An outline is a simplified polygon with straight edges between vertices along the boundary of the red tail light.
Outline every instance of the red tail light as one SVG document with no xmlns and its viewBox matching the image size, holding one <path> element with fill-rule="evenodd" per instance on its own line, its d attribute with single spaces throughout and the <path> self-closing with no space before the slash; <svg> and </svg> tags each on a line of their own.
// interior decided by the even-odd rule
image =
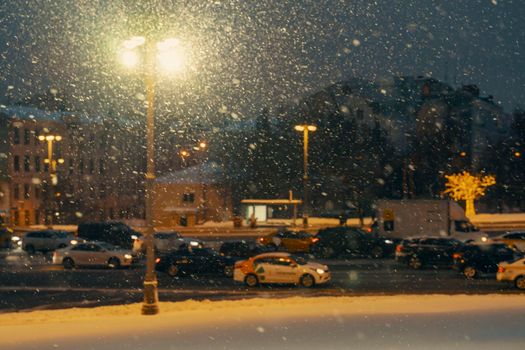
<svg viewBox="0 0 525 350">
<path fill-rule="evenodd" d="M 315 243 L 319 241 L 319 238 L 315 237 L 314 238 L 313 237 L 311 241 L 313 242 L 311 243 Z"/>
<path fill-rule="evenodd" d="M 462 253 L 453 253 L 452 257 L 454 258 L 452 259 L 460 259 L 462 257 Z"/>
<path fill-rule="evenodd" d="M 403 246 L 401 245 L 397 245 L 396 248 L 396 252 L 402 252 L 403 250 Z"/>
<path fill-rule="evenodd" d="M 502 273 L 506 271 L 506 270 L 503 266 L 499 266 L 498 269 L 498 273 Z"/>
<path fill-rule="evenodd" d="M 265 240 L 263 239 L 265 238 L 261 237 L 257 239 L 260 241 L 258 242 L 262 242 Z"/>
<path fill-rule="evenodd" d="M 160 264 L 161 259 L 160 258 L 156 258 L 155 262 L 158 264 L 159 262 Z"/>
<path fill-rule="evenodd" d="M 371 233 L 372 232 L 372 228 L 368 227 L 366 228 L 366 232 Z"/>
</svg>

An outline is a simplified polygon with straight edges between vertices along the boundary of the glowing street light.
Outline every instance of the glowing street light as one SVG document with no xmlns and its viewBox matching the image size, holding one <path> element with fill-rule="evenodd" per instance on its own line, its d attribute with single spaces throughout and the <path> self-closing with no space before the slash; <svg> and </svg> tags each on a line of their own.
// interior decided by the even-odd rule
<svg viewBox="0 0 525 350">
<path fill-rule="evenodd" d="M 62 164 L 64 163 L 64 159 L 60 158 L 58 160 L 53 158 L 53 142 L 60 142 L 63 138 L 59 135 L 46 134 L 48 135 L 42 135 L 38 136 L 38 139 L 43 142 L 47 142 L 47 149 L 48 157 L 44 161 L 45 164 L 49 164 L 50 175 L 51 183 L 55 187 L 58 183 L 58 178 L 56 173 L 57 163 Z M 53 214 L 48 217 L 49 226 L 53 226 Z"/>
<path fill-rule="evenodd" d="M 308 183 L 309 179 L 308 174 L 308 154 L 309 136 L 309 132 L 314 132 L 318 129 L 315 125 L 301 124 L 294 127 L 295 130 L 303 133 L 303 192 L 304 190 L 303 198 L 303 223 L 304 227 L 308 227 L 309 207 L 309 192 Z"/>
<path fill-rule="evenodd" d="M 159 313 L 158 300 L 158 284 L 155 272 L 155 260 L 153 242 L 154 229 L 152 207 L 152 196 L 155 177 L 154 144 L 154 118 L 155 80 L 158 67 L 167 72 L 179 72 L 183 70 L 186 61 L 183 47 L 178 39 L 170 38 L 158 43 L 141 36 L 135 36 L 123 42 L 121 48 L 120 57 L 123 65 L 129 68 L 133 68 L 142 65 L 145 72 L 145 76 L 147 111 L 146 116 L 147 162 L 145 200 L 146 233 L 145 237 L 146 255 L 146 273 L 144 281 L 144 299 L 142 307 L 142 315 L 153 315 Z"/>
</svg>

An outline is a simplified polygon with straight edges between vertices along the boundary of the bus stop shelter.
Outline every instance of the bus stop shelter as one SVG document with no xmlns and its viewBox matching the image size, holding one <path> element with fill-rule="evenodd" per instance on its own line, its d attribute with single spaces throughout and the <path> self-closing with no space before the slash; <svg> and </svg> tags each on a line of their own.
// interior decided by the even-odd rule
<svg viewBox="0 0 525 350">
<path fill-rule="evenodd" d="M 253 215 L 260 222 L 266 222 L 268 219 L 268 211 L 269 207 L 276 206 L 292 206 L 293 210 L 293 224 L 295 227 L 297 216 L 297 205 L 302 204 L 302 200 L 294 199 L 245 199 L 240 201 L 245 207 L 246 209 L 244 213 L 245 219 L 248 220 Z"/>
</svg>

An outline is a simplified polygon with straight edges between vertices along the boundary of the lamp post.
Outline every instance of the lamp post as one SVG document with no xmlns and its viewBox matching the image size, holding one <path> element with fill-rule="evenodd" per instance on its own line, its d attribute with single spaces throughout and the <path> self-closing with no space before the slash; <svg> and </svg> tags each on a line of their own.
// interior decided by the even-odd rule
<svg viewBox="0 0 525 350">
<path fill-rule="evenodd" d="M 158 43 L 140 36 L 136 36 L 124 42 L 122 46 L 121 58 L 124 64 L 130 68 L 138 65 L 141 61 L 141 56 L 136 52 L 142 47 L 144 51 L 144 65 L 147 111 L 146 116 L 147 166 L 145 178 L 146 182 L 145 191 L 145 208 L 146 230 L 145 240 L 146 250 L 146 273 L 144 281 L 144 298 L 142 308 L 142 315 L 153 315 L 159 313 L 158 300 L 158 284 L 155 271 L 155 261 L 153 239 L 154 229 L 152 204 L 155 175 L 154 144 L 154 116 L 155 82 L 158 67 L 174 72 L 182 69 L 184 61 L 184 56 L 181 50 L 180 42 L 176 39 L 170 38 Z"/>
<path fill-rule="evenodd" d="M 313 132 L 317 130 L 317 127 L 314 125 L 303 124 L 295 126 L 295 130 L 303 133 L 303 192 L 303 223 L 304 227 L 308 227 L 309 207 L 309 190 L 308 183 L 309 179 L 308 174 L 308 154 L 309 136 L 309 132 Z"/>
<path fill-rule="evenodd" d="M 38 139 L 43 142 L 47 142 L 47 157 L 44 162 L 49 165 L 49 169 L 51 184 L 50 189 L 58 184 L 58 179 L 56 171 L 57 167 L 57 163 L 61 164 L 65 161 L 62 158 L 54 159 L 53 154 L 53 143 L 61 141 L 62 137 L 58 135 L 47 134 L 38 136 Z M 51 210 L 52 214 L 48 216 L 48 224 L 51 228 L 53 224 L 53 217 L 55 209 L 54 206 L 54 200 L 53 201 Z M 54 190 L 49 193 L 46 195 L 54 199 L 55 192 Z"/>
</svg>

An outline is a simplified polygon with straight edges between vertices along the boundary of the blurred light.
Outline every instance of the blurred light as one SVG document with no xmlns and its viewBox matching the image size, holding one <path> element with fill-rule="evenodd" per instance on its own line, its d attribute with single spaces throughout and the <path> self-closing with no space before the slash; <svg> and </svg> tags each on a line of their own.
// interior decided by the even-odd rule
<svg viewBox="0 0 525 350">
<path fill-rule="evenodd" d="M 183 70 L 186 62 L 186 56 L 185 49 L 181 45 L 180 41 L 174 38 L 170 38 L 158 43 L 157 42 L 158 56 L 157 56 L 159 65 L 164 71 L 173 73 L 175 72 L 179 72 Z"/>
<path fill-rule="evenodd" d="M 75 245 L 79 243 L 78 242 L 77 240 L 71 240 L 70 243 L 71 245 Z"/>
<path fill-rule="evenodd" d="M 460 151 L 460 156 L 463 157 L 467 156 L 466 155 L 466 152 L 462 151 L 461 153 Z"/>
<path fill-rule="evenodd" d="M 487 242 L 488 240 L 488 238 L 486 237 L 482 237 L 481 240 L 483 242 Z"/>
<path fill-rule="evenodd" d="M 392 240 L 386 239 L 384 242 L 387 244 L 393 244 L 394 242 Z"/>
<path fill-rule="evenodd" d="M 55 141 L 61 141 L 62 139 L 63 138 L 59 135 L 58 135 L 54 137 Z"/>
<path fill-rule="evenodd" d="M 305 129 L 305 127 L 308 131 L 313 132 L 317 130 L 317 127 L 314 125 L 309 125 L 305 124 L 303 125 L 297 125 L 293 128 L 297 131 L 304 131 Z"/>
<path fill-rule="evenodd" d="M 48 135 L 44 138 L 48 141 L 53 141 L 55 138 L 55 136 L 53 135 Z"/>
<path fill-rule="evenodd" d="M 132 255 L 130 254 L 124 254 L 124 258 L 129 260 L 132 259 Z"/>
<path fill-rule="evenodd" d="M 122 47 L 127 50 L 132 50 L 144 44 L 146 40 L 145 37 L 139 36 L 135 36 L 127 40 L 122 43 Z"/>
<path fill-rule="evenodd" d="M 192 246 L 199 246 L 199 242 L 193 241 L 191 241 L 190 244 Z"/>
<path fill-rule="evenodd" d="M 46 158 L 45 160 L 44 158 L 44 163 L 47 164 L 51 163 L 50 162 L 50 160 Z"/>
<path fill-rule="evenodd" d="M 65 163 L 64 162 L 64 159 L 60 158 L 59 160 L 58 158 L 58 163 L 61 164 Z"/>
<path fill-rule="evenodd" d="M 185 157 L 189 155 L 189 152 L 185 151 L 187 150 L 183 150 L 180 152 L 181 156 Z"/>
<path fill-rule="evenodd" d="M 320 269 L 316 269 L 316 272 L 319 274 L 323 274 L 326 272 L 324 270 Z"/>
<path fill-rule="evenodd" d="M 521 152 L 517 151 L 515 151 L 514 154 L 514 156 L 518 158 L 521 157 Z"/>
<path fill-rule="evenodd" d="M 20 237 L 16 236 L 14 236 L 10 239 L 14 242 L 16 242 L 20 241 Z"/>
<path fill-rule="evenodd" d="M 138 236 L 136 235 L 131 235 L 131 239 L 136 240 L 138 239 Z"/>
<path fill-rule="evenodd" d="M 161 259 L 160 258 L 156 258 L 155 262 L 158 264 L 159 262 L 160 264 Z"/>
<path fill-rule="evenodd" d="M 200 148 L 203 149 L 207 147 L 207 144 L 204 142 L 200 142 L 199 145 Z"/>
<path fill-rule="evenodd" d="M 121 54 L 121 61 L 124 66 L 128 68 L 132 68 L 137 66 L 138 65 L 140 61 L 140 57 L 137 52 L 128 50 L 126 51 L 122 51 Z"/>
<path fill-rule="evenodd" d="M 41 141 L 43 141 L 47 138 L 43 135 L 39 135 L 41 136 L 38 136 L 38 139 Z"/>
</svg>

